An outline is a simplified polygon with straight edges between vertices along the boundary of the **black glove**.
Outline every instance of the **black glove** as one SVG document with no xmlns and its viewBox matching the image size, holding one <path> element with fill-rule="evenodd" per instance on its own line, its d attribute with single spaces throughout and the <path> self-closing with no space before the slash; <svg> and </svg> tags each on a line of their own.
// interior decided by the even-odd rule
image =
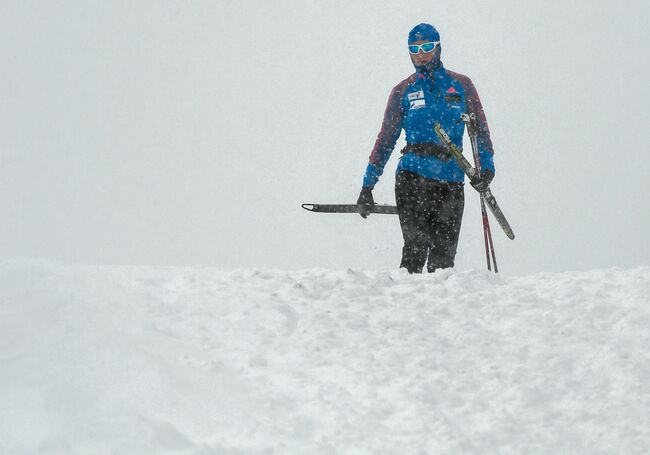
<svg viewBox="0 0 650 455">
<path fill-rule="evenodd" d="M 359 210 L 360 215 L 365 219 L 371 212 L 374 205 L 374 200 L 372 194 L 372 187 L 363 187 L 358 198 L 357 203 Z"/>
<path fill-rule="evenodd" d="M 481 173 L 481 178 L 476 178 L 470 181 L 471 185 L 479 192 L 483 192 L 487 190 L 489 186 L 495 175 L 494 171 L 486 170 Z"/>
</svg>

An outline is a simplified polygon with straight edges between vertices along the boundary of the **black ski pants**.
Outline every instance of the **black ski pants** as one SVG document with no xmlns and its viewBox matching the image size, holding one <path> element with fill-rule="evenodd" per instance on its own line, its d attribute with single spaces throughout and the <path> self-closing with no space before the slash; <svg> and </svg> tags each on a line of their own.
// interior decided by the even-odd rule
<svg viewBox="0 0 650 455">
<path fill-rule="evenodd" d="M 404 241 L 400 267 L 407 269 L 409 273 L 421 273 L 426 262 L 428 273 L 437 269 L 453 267 L 456 253 L 464 206 L 464 192 L 462 183 L 450 183 L 427 179 L 414 173 L 402 170 L 397 174 L 395 188 L 397 208 Z"/>
</svg>

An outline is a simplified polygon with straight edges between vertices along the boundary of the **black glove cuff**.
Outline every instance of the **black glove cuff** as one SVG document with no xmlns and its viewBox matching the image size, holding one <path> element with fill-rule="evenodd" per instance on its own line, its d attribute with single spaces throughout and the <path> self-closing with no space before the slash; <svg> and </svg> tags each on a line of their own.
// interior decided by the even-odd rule
<svg viewBox="0 0 650 455">
<path fill-rule="evenodd" d="M 372 187 L 363 187 L 361 190 L 357 203 L 358 204 L 368 204 L 373 205 L 374 203 L 374 199 L 372 193 Z"/>
</svg>

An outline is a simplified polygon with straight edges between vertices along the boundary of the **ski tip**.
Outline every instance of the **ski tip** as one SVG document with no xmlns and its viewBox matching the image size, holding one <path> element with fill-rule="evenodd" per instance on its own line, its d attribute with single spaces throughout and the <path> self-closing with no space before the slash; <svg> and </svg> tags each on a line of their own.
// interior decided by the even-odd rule
<svg viewBox="0 0 650 455">
<path fill-rule="evenodd" d="M 310 211 L 314 211 L 315 209 L 315 204 L 302 204 L 301 207 L 306 210 Z"/>
</svg>

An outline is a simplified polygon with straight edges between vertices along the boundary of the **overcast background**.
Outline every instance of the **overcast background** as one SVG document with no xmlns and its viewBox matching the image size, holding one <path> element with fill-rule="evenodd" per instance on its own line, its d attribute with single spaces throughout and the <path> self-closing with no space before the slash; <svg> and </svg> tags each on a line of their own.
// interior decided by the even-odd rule
<svg viewBox="0 0 650 455">
<path fill-rule="evenodd" d="M 0 27 L 0 255 L 41 257 L 98 264 L 199 265 L 233 267 L 394 269 L 398 266 L 402 243 L 397 217 L 313 214 L 300 209 L 301 202 L 356 202 L 367 159 L 378 132 L 389 91 L 413 71 L 405 45 L 409 29 L 420 22 L 431 22 L 442 34 L 442 59 L 447 68 L 471 76 L 479 92 L 491 127 L 497 173 L 492 189 L 518 237 L 510 242 L 492 220 L 496 252 L 502 271 L 507 274 L 650 265 L 650 224 L 648 135 L 650 18 L 648 1 L 392 1 L 63 1 L 1 0 Z M 485 267 L 477 195 L 469 190 L 456 267 Z M 396 151 L 375 191 L 375 201 L 392 204 Z"/>
</svg>

